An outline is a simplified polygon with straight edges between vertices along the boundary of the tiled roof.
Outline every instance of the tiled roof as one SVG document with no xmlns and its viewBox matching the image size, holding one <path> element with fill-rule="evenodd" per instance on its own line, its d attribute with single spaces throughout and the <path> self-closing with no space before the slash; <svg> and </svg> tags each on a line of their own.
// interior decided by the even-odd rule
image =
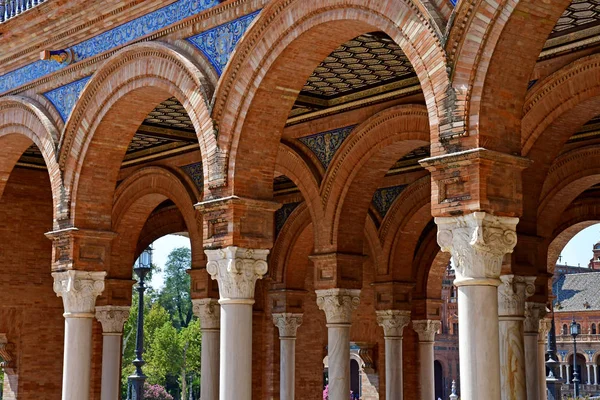
<svg viewBox="0 0 600 400">
<path fill-rule="evenodd" d="M 600 310 L 600 272 L 589 272 L 587 273 L 575 273 L 563 275 L 559 275 L 553 285 L 553 289 L 554 293 L 557 297 L 557 301 L 561 307 L 556 306 L 555 311 L 560 312 L 587 311 L 596 310 Z"/>
</svg>

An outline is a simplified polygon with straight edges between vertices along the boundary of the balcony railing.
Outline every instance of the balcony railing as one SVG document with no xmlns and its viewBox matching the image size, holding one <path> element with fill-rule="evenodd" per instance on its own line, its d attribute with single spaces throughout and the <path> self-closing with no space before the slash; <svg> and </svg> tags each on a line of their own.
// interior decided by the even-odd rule
<svg viewBox="0 0 600 400">
<path fill-rule="evenodd" d="M 46 1 L 47 0 L 0 0 L 0 23 L 4 22 Z"/>
<path fill-rule="evenodd" d="M 596 334 L 582 334 L 577 336 L 577 342 L 600 342 L 600 335 Z M 572 342 L 573 340 L 572 336 L 567 334 L 568 335 L 563 335 L 561 334 L 556 336 L 557 342 Z"/>
</svg>

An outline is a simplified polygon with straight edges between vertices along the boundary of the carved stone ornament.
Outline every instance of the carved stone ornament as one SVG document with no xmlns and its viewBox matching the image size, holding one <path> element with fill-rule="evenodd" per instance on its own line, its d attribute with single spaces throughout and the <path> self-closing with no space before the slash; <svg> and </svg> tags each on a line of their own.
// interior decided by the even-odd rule
<svg viewBox="0 0 600 400">
<path fill-rule="evenodd" d="M 0 358 L 3 360 L 0 362 L 0 366 L 5 373 L 12 375 L 16 373 L 15 368 L 16 358 L 14 352 L 14 344 L 10 343 L 9 342 L 6 334 L 0 334 Z"/>
<path fill-rule="evenodd" d="M 525 299 L 535 294 L 535 277 L 529 277 L 510 275 L 504 275 L 500 277 L 502 283 L 498 288 L 499 317 L 516 317 L 523 318 L 525 313 Z"/>
<path fill-rule="evenodd" d="M 221 298 L 220 303 L 223 304 L 235 302 L 239 303 L 242 302 L 249 303 L 249 300 L 254 301 L 254 293 L 256 281 L 264 276 L 268 270 L 268 265 L 266 261 L 269 250 L 261 250 L 246 249 L 233 246 L 230 246 L 225 248 L 216 250 L 205 250 L 208 260 L 206 268 L 212 279 L 218 281 L 219 291 Z"/>
<path fill-rule="evenodd" d="M 539 322 L 539 326 L 538 343 L 546 343 L 547 337 L 552 325 L 552 321 L 551 318 L 541 318 Z"/>
<path fill-rule="evenodd" d="M 94 318 L 95 304 L 97 296 L 103 292 L 104 288 L 104 281 L 106 274 L 104 271 L 96 272 L 69 270 L 70 271 L 52 273 L 54 280 L 53 288 L 58 297 L 62 297 L 65 311 L 64 316 L 69 317 Z"/>
<path fill-rule="evenodd" d="M 434 342 L 436 333 L 440 330 L 441 326 L 441 321 L 435 320 L 416 320 L 412 322 L 413 330 L 418 334 L 420 342 Z"/>
<path fill-rule="evenodd" d="M 540 326 L 541 320 L 545 317 L 546 313 L 546 307 L 544 303 L 540 303 L 526 302 L 525 307 L 525 314 L 524 330 L 525 334 L 538 335 L 540 331 Z"/>
<path fill-rule="evenodd" d="M 277 313 L 273 315 L 273 321 L 275 325 L 279 330 L 279 334 L 280 338 L 296 338 L 297 332 L 298 327 L 302 324 L 303 320 L 303 314 L 285 313 Z"/>
<path fill-rule="evenodd" d="M 357 309 L 360 302 L 360 290 L 344 289 L 325 289 L 325 290 L 316 290 L 317 298 L 317 304 L 320 310 L 324 311 L 326 315 L 327 324 L 351 324 L 352 316 L 352 312 Z"/>
<path fill-rule="evenodd" d="M 96 319 L 102 324 L 103 330 L 103 334 L 108 335 L 122 335 L 125 321 L 128 319 L 130 311 L 130 306 L 100 306 L 96 308 Z"/>
<path fill-rule="evenodd" d="M 385 310 L 381 311 L 376 311 L 377 317 L 377 323 L 384 328 L 384 336 L 387 338 L 402 338 L 404 329 L 410 322 L 410 311 L 398 310 Z"/>
<path fill-rule="evenodd" d="M 497 285 L 501 270 L 502 261 L 505 254 L 512 252 L 517 242 L 516 226 L 518 222 L 518 218 L 494 216 L 484 212 L 475 212 L 464 216 L 454 217 L 436 217 L 435 221 L 438 227 L 437 239 L 442 251 L 451 253 L 455 264 L 456 278 L 454 284 L 458 286 L 472 284 L 480 284 Z"/>
<path fill-rule="evenodd" d="M 220 306 L 217 299 L 205 298 L 203 299 L 192 299 L 193 307 L 193 312 L 200 320 L 201 331 L 212 330 L 220 330 Z"/>
</svg>

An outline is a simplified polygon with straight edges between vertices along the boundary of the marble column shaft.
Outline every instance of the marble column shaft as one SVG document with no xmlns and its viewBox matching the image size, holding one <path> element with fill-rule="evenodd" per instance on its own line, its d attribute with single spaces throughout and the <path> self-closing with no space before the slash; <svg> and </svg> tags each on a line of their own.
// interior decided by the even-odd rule
<svg viewBox="0 0 600 400">
<path fill-rule="evenodd" d="M 220 358 L 220 306 L 217 299 L 206 298 L 204 299 L 193 299 L 193 312 L 199 318 L 202 335 L 201 364 L 201 400 L 219 400 L 219 380 Z"/>
<path fill-rule="evenodd" d="M 70 270 L 69 271 L 52 273 L 54 280 L 53 288 L 56 294 L 63 299 L 65 323 L 63 374 L 62 391 L 62 400 L 89 400 L 92 345 L 92 326 L 95 313 L 95 303 L 97 296 L 101 294 L 104 289 L 104 279 L 107 272 L 94 272 Z"/>
<path fill-rule="evenodd" d="M 498 299 L 498 289 L 503 257 L 512 252 L 517 241 L 516 228 L 518 218 L 498 217 L 482 212 L 475 212 L 464 216 L 435 218 L 438 229 L 437 239 L 442 250 L 451 253 L 455 264 L 456 279 L 454 283 L 458 288 L 459 341 L 461 392 L 461 400 L 501 400 L 499 344 Z"/>
<path fill-rule="evenodd" d="M 280 400 L 294 400 L 295 396 L 295 348 L 297 329 L 302 324 L 303 318 L 303 314 L 285 313 L 277 313 L 273 315 L 273 321 L 279 330 L 280 348 Z"/>
<path fill-rule="evenodd" d="M 435 379 L 434 364 L 435 360 L 434 351 L 435 336 L 441 327 L 441 322 L 434 320 L 417 320 L 412 322 L 413 328 L 419 337 L 420 382 L 421 390 L 421 400 L 435 400 Z"/>
<path fill-rule="evenodd" d="M 103 332 L 102 374 L 101 383 L 101 400 L 111 400 L 118 399 L 120 394 L 121 375 L 122 341 L 122 337 L 124 324 L 129 316 L 130 306 L 103 306 L 101 307 L 96 307 L 96 319 L 102 324 Z"/>
<path fill-rule="evenodd" d="M 593 384 L 591 382 L 591 364 L 587 363 L 586 362 L 587 374 L 587 384 L 589 385 Z"/>
<path fill-rule="evenodd" d="M 328 331 L 328 362 L 329 384 L 329 400 L 347 400 L 350 393 L 350 330 L 352 319 L 352 312 L 357 309 L 360 301 L 360 290 L 342 289 L 334 289 L 316 290 L 318 308 L 325 311 Z"/>
<path fill-rule="evenodd" d="M 502 389 L 501 400 L 527 400 L 526 365 L 524 338 L 525 299 L 535 293 L 535 277 L 527 277 L 511 275 L 505 275 L 500 277 L 502 284 L 498 287 L 500 356 L 501 385 Z M 537 349 L 537 337 L 534 337 L 533 350 Z M 536 363 L 536 358 L 534 353 L 533 367 Z"/>
<path fill-rule="evenodd" d="M 262 278 L 269 268 L 266 261 L 269 250 L 247 249 L 231 246 L 222 249 L 212 250 L 205 250 L 208 260 L 206 268 L 212 279 L 218 281 L 221 309 L 220 354 L 219 400 L 252 400 L 252 311 L 254 302 L 254 293 L 256 281 Z"/>
<path fill-rule="evenodd" d="M 384 328 L 385 352 L 385 371 L 386 393 L 386 399 L 394 399 L 403 400 L 403 394 L 403 330 L 410 322 L 410 311 L 396 310 L 384 310 L 382 311 L 377 311 L 377 323 Z"/>
<path fill-rule="evenodd" d="M 597 366 L 595 363 L 593 366 L 594 379 L 593 382 L 594 385 L 598 385 L 598 377 Z"/>
<path fill-rule="evenodd" d="M 547 400 L 546 368 L 546 358 L 545 360 L 546 342 L 548 333 L 551 328 L 551 319 L 547 318 L 542 318 L 539 322 L 539 331 L 537 339 L 538 349 L 538 362 L 537 366 L 538 374 L 538 394 L 540 400 Z M 545 307 L 544 309 L 544 315 L 545 313 Z"/>
</svg>

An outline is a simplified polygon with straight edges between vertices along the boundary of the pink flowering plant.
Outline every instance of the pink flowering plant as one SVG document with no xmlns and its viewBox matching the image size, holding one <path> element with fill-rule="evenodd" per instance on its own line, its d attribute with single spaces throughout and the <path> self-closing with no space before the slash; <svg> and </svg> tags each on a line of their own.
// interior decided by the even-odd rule
<svg viewBox="0 0 600 400">
<path fill-rule="evenodd" d="M 146 384 L 144 388 L 144 400 L 174 400 L 173 396 L 168 393 L 163 386 L 159 385 L 152 385 Z"/>
</svg>

